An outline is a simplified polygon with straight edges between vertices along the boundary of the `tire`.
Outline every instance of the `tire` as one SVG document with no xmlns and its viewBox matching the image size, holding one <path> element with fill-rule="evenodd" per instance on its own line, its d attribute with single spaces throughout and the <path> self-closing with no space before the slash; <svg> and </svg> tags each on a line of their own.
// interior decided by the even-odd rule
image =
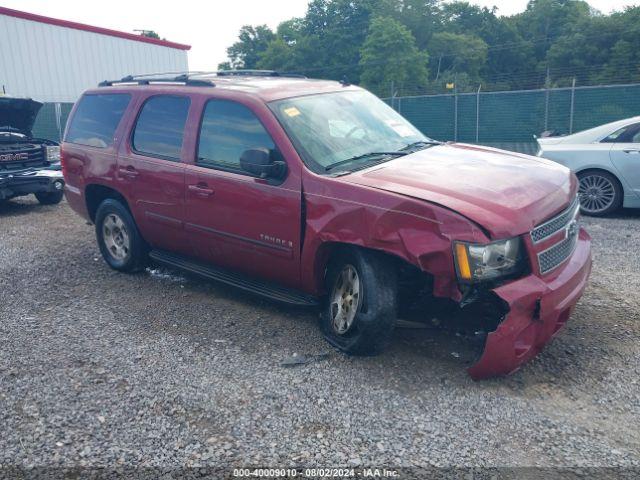
<svg viewBox="0 0 640 480">
<path fill-rule="evenodd" d="M 589 170 L 578 173 L 579 185 L 579 194 L 581 207 L 581 211 L 584 215 L 598 217 L 610 214 L 621 208 L 623 201 L 623 189 L 618 179 L 613 175 L 607 172 L 599 170 Z"/>
<path fill-rule="evenodd" d="M 327 293 L 320 318 L 320 329 L 329 343 L 346 354 L 353 355 L 375 355 L 381 353 L 390 342 L 397 314 L 397 270 L 391 261 L 381 254 L 354 248 L 336 254 L 329 265 L 325 277 Z M 352 271 L 357 276 L 358 284 L 357 306 L 353 306 L 352 302 L 356 296 L 352 289 L 344 288 L 345 275 L 353 280 Z"/>
<path fill-rule="evenodd" d="M 64 191 L 57 191 L 53 192 L 39 192 L 34 194 L 40 204 L 45 205 L 54 205 L 59 204 L 62 200 L 64 195 Z"/>
<path fill-rule="evenodd" d="M 107 264 L 113 269 L 124 272 L 135 272 L 144 268 L 148 261 L 148 248 L 140 234 L 134 220 L 129 211 L 120 201 L 113 199 L 107 199 L 100 204 L 96 213 L 95 225 L 97 242 L 103 257 Z"/>
</svg>

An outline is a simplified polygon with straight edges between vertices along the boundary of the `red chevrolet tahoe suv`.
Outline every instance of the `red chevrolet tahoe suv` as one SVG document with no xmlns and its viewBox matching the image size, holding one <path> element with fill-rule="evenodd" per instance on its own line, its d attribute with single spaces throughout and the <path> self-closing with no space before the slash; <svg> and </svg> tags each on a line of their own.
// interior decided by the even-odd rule
<svg viewBox="0 0 640 480">
<path fill-rule="evenodd" d="M 478 360 L 468 371 L 474 379 L 510 373 L 538 353 L 567 321 L 586 284 L 591 269 L 590 236 L 576 223 L 579 210 L 576 178 L 567 168 L 543 159 L 490 148 L 432 141 L 373 94 L 344 82 L 312 80 L 270 72 L 239 72 L 129 77 L 88 90 L 74 106 L 61 150 L 67 202 L 81 215 L 93 223 L 101 252 L 110 267 L 127 273 L 141 269 L 150 259 L 282 301 L 302 305 L 321 304 L 320 327 L 329 343 L 349 354 L 379 353 L 389 341 L 397 316 L 418 300 L 424 319 L 447 312 L 443 322 L 463 322 L 481 337 L 482 350 Z"/>
</svg>

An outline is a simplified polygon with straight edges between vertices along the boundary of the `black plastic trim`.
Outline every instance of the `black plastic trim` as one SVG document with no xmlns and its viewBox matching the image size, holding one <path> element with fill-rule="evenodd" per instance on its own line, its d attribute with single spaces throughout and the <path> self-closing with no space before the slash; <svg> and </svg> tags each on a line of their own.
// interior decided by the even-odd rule
<svg viewBox="0 0 640 480">
<path fill-rule="evenodd" d="M 285 287 L 250 277 L 243 274 L 209 265 L 180 255 L 160 250 L 153 250 L 149 255 L 154 260 L 159 263 L 178 268 L 209 279 L 230 285 L 269 299 L 288 304 L 302 306 L 318 306 L 318 299 L 310 295 Z"/>
</svg>

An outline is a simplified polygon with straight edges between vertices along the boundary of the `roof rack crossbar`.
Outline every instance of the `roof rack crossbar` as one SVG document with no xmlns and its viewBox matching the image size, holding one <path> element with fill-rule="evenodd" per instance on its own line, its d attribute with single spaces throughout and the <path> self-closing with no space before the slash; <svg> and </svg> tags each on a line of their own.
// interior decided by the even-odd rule
<svg viewBox="0 0 640 480">
<path fill-rule="evenodd" d="M 168 84 L 184 84 L 190 86 L 195 86 L 212 87 L 216 85 L 212 81 L 203 79 L 193 79 L 186 76 L 179 76 L 172 78 L 155 78 L 153 77 L 137 78 L 130 75 L 119 80 L 105 81 L 99 83 L 98 87 L 105 87 L 126 84 L 136 84 L 140 85 L 159 84 L 163 83 Z"/>
<path fill-rule="evenodd" d="M 215 86 L 214 82 L 203 77 L 220 77 L 243 76 L 275 77 L 298 78 L 307 78 L 306 76 L 295 73 L 280 72 L 273 70 L 261 70 L 244 69 L 240 70 L 195 71 L 171 72 L 161 72 L 149 74 L 128 75 L 118 80 L 106 80 L 99 83 L 99 87 L 113 86 L 120 84 L 131 84 L 148 85 L 151 83 L 183 83 L 190 86 Z"/>
</svg>

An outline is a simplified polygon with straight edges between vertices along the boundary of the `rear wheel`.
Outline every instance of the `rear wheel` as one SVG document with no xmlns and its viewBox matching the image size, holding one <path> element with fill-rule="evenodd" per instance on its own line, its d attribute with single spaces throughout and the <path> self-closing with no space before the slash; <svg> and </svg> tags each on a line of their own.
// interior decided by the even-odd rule
<svg viewBox="0 0 640 480">
<path fill-rule="evenodd" d="M 607 172 L 595 170 L 578 173 L 579 184 L 579 188 L 578 192 L 582 214 L 593 216 L 604 216 L 617 210 L 622 206 L 623 196 L 622 186 L 616 177 Z"/>
<path fill-rule="evenodd" d="M 116 270 L 127 272 L 134 272 L 143 268 L 147 262 L 147 247 L 139 232 L 131 215 L 125 206 L 117 200 L 107 199 L 101 203 L 97 210 L 95 224 L 97 241 L 103 257 L 109 266 Z"/>
<path fill-rule="evenodd" d="M 56 191 L 52 192 L 41 192 L 35 193 L 35 196 L 41 205 L 52 205 L 59 204 L 62 200 L 64 195 L 63 191 Z"/>
<path fill-rule="evenodd" d="M 397 274 L 393 264 L 385 257 L 378 253 L 357 249 L 350 249 L 339 254 L 330 262 L 326 276 L 326 286 L 328 294 L 323 309 L 320 322 L 321 329 L 327 341 L 345 353 L 355 355 L 373 355 L 381 352 L 389 343 L 396 318 Z"/>
</svg>

